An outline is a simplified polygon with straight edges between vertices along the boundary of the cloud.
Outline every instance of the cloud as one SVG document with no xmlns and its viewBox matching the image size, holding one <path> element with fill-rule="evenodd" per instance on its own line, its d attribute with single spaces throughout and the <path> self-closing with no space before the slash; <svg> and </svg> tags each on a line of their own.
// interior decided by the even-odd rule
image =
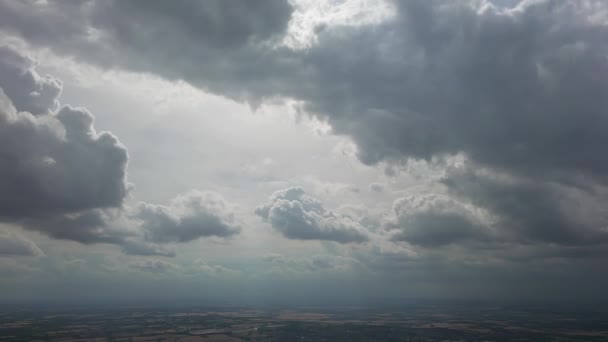
<svg viewBox="0 0 608 342">
<path fill-rule="evenodd" d="M 204 237 L 216 237 L 227 238 L 240 233 L 241 229 L 237 222 L 232 206 L 216 193 L 192 191 L 176 197 L 167 206 L 142 202 L 135 208 L 125 207 L 114 210 L 90 210 L 67 214 L 41 216 L 20 221 L 25 228 L 40 231 L 54 238 L 75 241 L 85 244 L 105 243 L 119 245 L 123 253 L 130 255 L 175 257 L 175 251 L 162 244 L 185 243 Z"/>
<path fill-rule="evenodd" d="M 128 2 L 112 1 L 97 2 L 92 6 L 93 21 L 98 27 L 113 33 L 112 38 L 121 44 L 128 45 L 133 44 L 138 45 L 157 44 L 154 37 L 163 35 L 168 39 L 176 39 L 178 44 L 199 40 L 211 48 L 225 49 L 240 46 L 255 41 L 266 40 L 286 30 L 293 9 L 286 0 L 265 0 L 233 1 L 214 0 L 203 2 L 184 0 L 173 2 L 138 0 Z"/>
<path fill-rule="evenodd" d="M 297 99 L 305 110 L 330 124 L 334 133 L 351 137 L 356 142 L 359 159 L 368 165 L 389 161 L 388 172 L 404 161 L 431 161 L 455 155 L 467 158 L 467 171 L 442 170 L 448 195 L 421 195 L 400 199 L 394 203 L 393 245 L 405 240 L 418 249 L 500 241 L 505 249 L 483 257 L 514 255 L 522 248 L 544 249 L 540 252 L 520 254 L 531 259 L 543 254 L 569 257 L 604 254 L 606 220 L 608 157 L 603 150 L 607 143 L 608 78 L 606 2 L 599 0 L 582 1 L 552 0 L 524 1 L 509 9 L 494 7 L 486 1 L 391 1 L 395 13 L 383 22 L 358 26 L 326 25 L 311 45 L 297 50 L 274 44 L 284 31 L 293 11 L 286 1 L 254 3 L 250 15 L 248 1 L 234 1 L 234 8 L 219 8 L 215 23 L 201 23 L 192 17 L 208 17 L 218 3 L 160 2 L 75 2 L 50 0 L 45 4 L 0 0 L 0 26 L 5 33 L 17 35 L 35 46 L 49 47 L 54 53 L 106 68 L 154 73 L 168 79 L 180 79 L 213 93 L 253 103 L 276 97 Z M 360 224 L 331 211 L 296 187 L 278 192 L 255 212 L 287 238 L 361 243 L 369 239 Z M 230 231 L 205 204 L 197 205 L 204 214 L 192 214 L 187 206 L 171 204 L 167 206 L 144 205 L 141 219 L 149 242 L 179 242 Z M 33 77 L 31 61 L 16 59 L 18 73 L 1 71 L 4 79 L 15 79 L 27 92 L 9 95 L 17 108 L 54 108 L 59 84 L 53 78 Z M 68 192 L 54 192 L 40 203 L 16 198 L 29 205 L 18 205 L 22 212 L 9 207 L 15 200 L 0 202 L 0 216 L 26 217 L 35 213 L 96 208 L 102 204 L 79 201 L 66 204 L 54 197 Z M 39 134 L 20 134 L 41 139 L 18 146 L 55 146 L 47 143 L 67 124 L 52 116 L 14 115 Z M 378 251 L 371 260 L 384 260 L 394 270 L 415 260 L 409 253 Z M 7 158 L 42 169 L 57 161 L 25 151 Z M 8 135 L 0 131 L 0 146 L 14 146 Z M 2 168 L 7 163 L 0 163 L 0 180 L 16 176 Z M 48 202 L 61 208 L 46 208 Z"/>
<path fill-rule="evenodd" d="M 61 91 L 61 82 L 49 76 L 43 78 L 37 74 L 35 61 L 10 47 L 0 47 L 0 161 L 0 220 L 19 223 L 25 228 L 42 232 L 57 239 L 71 240 L 86 244 L 105 243 L 121 245 L 124 254 L 174 256 L 174 252 L 154 243 L 186 242 L 205 236 L 229 237 L 241 231 L 228 204 L 218 194 L 193 192 L 180 196 L 166 206 L 142 203 L 136 213 L 122 206 L 130 186 L 126 181 L 127 149 L 109 132 L 96 132 L 93 126 L 94 116 L 85 109 L 68 106 L 59 107 L 58 97 Z M 31 110 L 32 113 L 18 110 Z"/>
<path fill-rule="evenodd" d="M 314 84 L 323 85 L 309 95 L 309 110 L 325 115 L 336 132 L 351 135 L 358 144 L 362 162 L 373 163 L 385 159 L 410 157 L 428 159 L 438 155 L 463 152 L 476 162 L 514 172 L 572 171 L 584 170 L 591 173 L 606 169 L 606 160 L 597 157 L 597 147 L 605 145 L 605 137 L 598 128 L 606 124 L 606 116 L 602 112 L 606 100 L 601 91 L 608 85 L 604 79 L 592 76 L 599 70 L 607 70 L 608 63 L 604 57 L 607 45 L 601 37 L 606 33 L 606 27 L 587 20 L 592 9 L 566 1 L 530 1 L 511 11 L 501 11 L 491 6 L 475 7 L 472 2 L 412 1 L 396 2 L 398 14 L 395 20 L 373 28 L 325 30 L 317 46 L 307 53 L 307 61 L 316 67 Z M 346 60 L 344 51 L 369 51 Z M 586 139 L 572 139 L 578 132 L 585 132 Z M 327 92 L 337 95 L 331 97 L 323 96 Z"/>
<path fill-rule="evenodd" d="M 96 132 L 93 126 L 94 117 L 85 109 L 64 106 L 55 113 L 33 115 L 27 112 L 18 112 L 10 98 L 0 88 L 0 174 L 0 220 L 15 220 L 55 214 L 59 215 L 97 208 L 120 207 L 129 187 L 126 182 L 126 165 L 128 160 L 127 149 L 109 132 Z M 25 102 L 33 90 L 24 83 L 24 88 L 17 87 L 22 83 L 17 82 L 9 85 L 11 91 L 21 102 L 23 108 L 39 105 L 37 95 L 29 102 Z M 5 47 L 0 50 L 0 59 L 8 54 L 13 58 L 21 57 L 18 53 Z M 33 68 L 28 68 L 25 73 L 34 79 L 39 78 Z M 3 63 L 3 70 L 11 63 Z"/>
<path fill-rule="evenodd" d="M 275 59 L 271 48 L 286 30 L 293 11 L 291 4 L 286 0 L 233 0 L 229 2 L 218 0 L 200 2 L 188 0 L 180 0 L 167 3 L 160 1 L 135 1 L 127 3 L 120 1 L 85 1 L 69 2 L 52 0 L 42 4 L 0 1 L 0 28 L 6 32 L 21 36 L 30 42 L 50 47 L 61 55 L 76 55 L 89 62 L 111 68 L 117 65 L 128 69 L 147 72 L 153 69 L 168 79 L 180 79 L 189 74 L 204 75 L 209 82 L 200 83 L 199 86 L 229 91 L 233 97 L 254 100 L 252 94 L 244 87 L 233 87 L 240 82 L 253 84 L 269 72 L 274 73 L 278 71 L 266 65 L 266 58 Z M 251 68 L 252 64 L 257 64 L 259 68 Z M 242 63 L 246 63 L 243 68 L 238 67 Z"/>
<path fill-rule="evenodd" d="M 357 143 L 360 161 L 370 164 L 386 161 L 400 162 L 410 159 L 425 159 L 460 154 L 464 155 L 478 167 L 533 181 L 548 181 L 577 190 L 571 179 L 582 175 L 604 186 L 608 170 L 608 159 L 602 151 L 608 142 L 604 129 L 608 123 L 606 90 L 608 86 L 608 61 L 605 57 L 608 50 L 605 1 L 523 1 L 513 8 L 497 7 L 485 1 L 414 1 L 391 1 L 394 13 L 383 21 L 366 25 L 330 25 L 319 31 L 311 46 L 295 50 L 275 44 L 275 38 L 284 33 L 293 11 L 286 1 L 258 2 L 236 1 L 229 7 L 218 2 L 200 3 L 181 1 L 168 4 L 146 1 L 124 2 L 70 2 L 52 1 L 42 4 L 0 1 L 0 25 L 7 33 L 20 36 L 32 44 L 46 46 L 59 55 L 76 56 L 79 60 L 105 67 L 155 73 L 169 79 L 182 79 L 207 91 L 254 103 L 268 98 L 283 97 L 301 101 L 305 110 L 327 121 L 335 133 L 348 135 Z M 521 201 L 529 201 L 531 207 L 542 207 L 548 198 L 522 195 Z M 560 218 L 571 221 L 570 212 L 560 211 Z M 212 17 L 218 21 L 200 22 L 200 17 Z M 554 222 L 549 225 L 534 224 L 535 227 L 571 224 Z M 494 207 L 498 216 L 506 216 L 499 207 Z M 601 216 L 590 221 L 601 222 Z"/>
<path fill-rule="evenodd" d="M 256 208 L 255 213 L 270 224 L 275 229 L 287 238 L 303 240 L 324 240 L 342 243 L 361 243 L 369 240 L 368 234 L 365 228 L 350 218 L 325 209 L 319 201 L 306 195 L 303 189 L 296 187 L 274 192 L 268 202 Z"/>
<path fill-rule="evenodd" d="M 146 240 L 158 243 L 181 242 L 188 242 L 199 238 L 212 236 L 226 238 L 238 234 L 241 229 L 236 222 L 232 206 L 216 193 L 192 191 L 177 197 L 167 206 L 141 203 L 134 217 L 141 222 L 141 226 Z"/>
<path fill-rule="evenodd" d="M 44 253 L 35 243 L 19 234 L 10 231 L 0 230 L 0 256 L 43 256 Z"/>
<path fill-rule="evenodd" d="M 315 255 L 308 257 L 291 257 L 279 254 L 268 254 L 262 257 L 262 261 L 270 265 L 273 271 L 277 271 L 280 273 L 305 273 L 323 271 L 335 272 L 336 271 L 346 271 L 351 270 L 359 266 L 359 261 L 351 257 L 335 255 Z"/>
<path fill-rule="evenodd" d="M 428 194 L 424 195 L 413 195 L 401 198 L 395 201 L 393 205 L 394 216 L 387 225 L 389 229 L 399 231 L 391 236 L 393 241 L 406 241 L 414 245 L 425 247 L 437 247 L 457 243 L 488 240 L 493 233 L 485 221 L 483 216 L 478 209 L 445 195 L 435 194 Z"/>
<path fill-rule="evenodd" d="M 135 240 L 127 240 L 122 243 L 122 252 L 127 255 L 146 256 L 154 256 L 175 257 L 176 255 L 175 251 L 158 244 L 153 244 Z"/>
<path fill-rule="evenodd" d="M 239 274 L 239 271 L 235 270 L 219 265 L 210 264 L 202 259 L 197 259 L 194 261 L 194 265 L 197 271 L 201 272 L 210 276 L 216 277 L 223 276 L 228 276 L 235 275 Z"/>
<path fill-rule="evenodd" d="M 156 259 L 151 260 L 147 260 L 135 262 L 130 264 L 129 266 L 134 269 L 144 272 L 160 274 L 163 273 L 167 273 L 178 269 L 178 266 L 172 263 Z"/>
<path fill-rule="evenodd" d="M 47 114 L 56 110 L 59 106 L 58 98 L 62 90 L 62 85 L 61 81 L 49 75 L 43 77 L 38 74 L 35 69 L 37 62 L 28 56 L 23 55 L 12 49 L 6 46 L 0 46 L 0 86 L 11 100 L 17 110 L 31 113 L 35 115 L 42 114 Z"/>
<path fill-rule="evenodd" d="M 607 7 L 604 1 L 525 1 L 510 10 L 479 1 L 393 1 L 395 14 L 381 23 L 358 26 L 330 26 L 319 32 L 317 42 L 307 49 L 294 50 L 281 46 L 267 47 L 270 37 L 283 34 L 293 10 L 286 1 L 255 2 L 235 1 L 228 6 L 218 2 L 200 3 L 181 1 L 164 4 L 146 1 L 124 3 L 117 1 L 91 3 L 50 1 L 45 6 L 2 1 L 3 28 L 34 43 L 48 46 L 58 54 L 79 56 L 81 60 L 103 66 L 155 73 L 170 79 L 183 79 L 206 90 L 226 96 L 255 102 L 271 97 L 286 97 L 301 100 L 308 111 L 326 119 L 336 133 L 350 135 L 358 143 L 360 160 L 368 164 L 387 159 L 426 158 L 463 152 L 478 163 L 519 173 L 533 172 L 546 176 L 558 171 L 605 174 L 608 164 L 598 147 L 606 145 L 608 139 L 602 130 L 608 120 L 602 111 L 608 100 L 603 94 L 608 82 L 598 75 L 608 70 L 606 35 L 608 28 L 594 15 Z M 216 19 L 210 23 L 199 20 L 209 15 Z"/>
<path fill-rule="evenodd" d="M 22 221 L 23 227 L 28 229 L 42 232 L 54 238 L 75 241 L 85 244 L 105 243 L 114 244 L 121 244 L 125 242 L 127 237 L 133 236 L 134 233 L 119 227 L 115 227 L 115 216 L 108 211 L 96 210 L 89 210 L 82 212 L 41 216 L 30 219 L 26 219 Z"/>
<path fill-rule="evenodd" d="M 453 195 L 470 201 L 474 204 L 486 209 L 495 216 L 502 235 L 507 239 L 519 243 L 549 243 L 566 246 L 604 244 L 608 243 L 608 231 L 604 228 L 608 223 L 608 216 L 605 211 L 605 204 L 608 200 L 608 191 L 594 183 L 583 186 L 579 184 L 565 184 L 541 181 L 474 169 L 466 168 L 450 172 L 443 181 Z"/>
<path fill-rule="evenodd" d="M 369 189 L 374 192 L 383 192 L 385 186 L 383 184 L 377 183 L 373 183 L 369 184 Z"/>
</svg>

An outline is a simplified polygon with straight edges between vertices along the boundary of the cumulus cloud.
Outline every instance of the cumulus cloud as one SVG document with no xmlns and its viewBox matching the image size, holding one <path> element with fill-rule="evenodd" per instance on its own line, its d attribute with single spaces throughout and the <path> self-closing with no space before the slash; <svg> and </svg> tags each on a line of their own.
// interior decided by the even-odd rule
<svg viewBox="0 0 608 342">
<path fill-rule="evenodd" d="M 93 128 L 94 116 L 85 109 L 67 105 L 59 108 L 58 97 L 61 91 L 61 82 L 49 76 L 41 77 L 37 72 L 34 60 L 10 47 L 0 47 L 0 197 L 0 220 L 20 223 L 25 228 L 40 231 L 54 238 L 71 240 L 86 244 L 107 243 L 121 245 L 124 254 L 174 256 L 174 252 L 158 245 L 157 243 L 186 242 L 205 236 L 229 237 L 238 233 L 241 229 L 235 222 L 232 207 L 217 194 L 193 192 L 178 197 L 167 206 L 142 203 L 135 212 L 122 206 L 129 189 L 126 179 L 127 150 L 110 132 L 98 132 Z"/>
<path fill-rule="evenodd" d="M 126 166 L 128 159 L 126 148 L 109 132 L 97 133 L 93 127 L 94 117 L 85 109 L 65 106 L 56 113 L 48 113 L 36 115 L 18 111 L 9 97 L 0 89 L 0 182 L 0 219 L 14 220 L 39 216 L 70 213 L 96 208 L 119 207 L 128 191 L 126 180 Z M 11 92 L 21 103 L 22 108 L 40 105 L 38 96 L 28 97 L 37 90 L 31 89 L 36 85 L 25 82 L 11 83 L 10 77 L 6 81 Z M 11 58 L 27 58 L 6 47 L 0 50 L 0 60 L 7 55 Z M 31 67 L 23 71 L 29 78 L 35 79 L 40 78 Z M 6 72 L 8 63 L 3 63 L 2 71 Z M 3 90 L 5 78 L 2 83 Z"/>
<path fill-rule="evenodd" d="M 179 242 L 188 242 L 199 238 L 212 236 L 225 238 L 238 234 L 241 229 L 236 220 L 232 205 L 227 202 L 217 193 L 193 191 L 186 194 L 178 196 L 167 206 L 141 203 L 137 212 L 134 217 L 141 221 L 141 226 L 146 240 L 158 243 Z"/>
<path fill-rule="evenodd" d="M 435 247 L 469 241 L 481 241 L 489 239 L 492 233 L 484 219 L 481 210 L 445 195 L 435 194 L 426 194 L 424 195 L 413 195 L 401 198 L 394 202 L 393 207 L 394 216 L 387 225 L 389 229 L 399 231 L 391 236 L 394 241 L 406 241 L 412 244 L 427 247 Z"/>
<path fill-rule="evenodd" d="M 275 229 L 287 238 L 303 240 L 324 240 L 342 243 L 360 243 L 370 240 L 365 228 L 350 218 L 325 209 L 320 201 L 306 195 L 303 189 L 299 187 L 293 187 L 273 193 L 268 202 L 256 208 L 255 213 L 270 224 Z"/>
<path fill-rule="evenodd" d="M 14 50 L 6 46 L 0 46 L 0 87 L 12 101 L 17 110 L 31 113 L 35 115 L 48 113 L 56 110 L 59 106 L 58 98 L 62 90 L 62 85 L 61 81 L 49 75 L 41 76 L 35 70 L 37 63 L 34 59 L 21 54 Z"/>
<path fill-rule="evenodd" d="M 0 256 L 40 256 L 44 255 L 43 251 L 32 241 L 19 234 L 6 230 L 0 230 Z"/>
</svg>

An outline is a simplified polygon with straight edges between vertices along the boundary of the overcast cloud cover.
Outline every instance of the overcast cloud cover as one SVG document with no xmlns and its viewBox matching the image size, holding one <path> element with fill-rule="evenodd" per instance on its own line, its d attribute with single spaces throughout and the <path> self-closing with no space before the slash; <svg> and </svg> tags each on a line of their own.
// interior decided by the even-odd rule
<svg viewBox="0 0 608 342">
<path fill-rule="evenodd" d="M 574 295 L 606 299 L 602 266 L 608 253 L 608 158 L 604 150 L 608 143 L 608 3 L 601 0 L 459 0 L 289 1 L 285 0 L 141 1 L 0 0 L 0 261 L 0 272 L 19 274 L 5 287 L 6 294 L 38 299 L 37 286 L 52 286 L 58 294 L 70 292 L 69 286 L 47 276 L 57 268 L 84 283 L 96 280 L 98 295 L 110 295 L 112 286 L 154 281 L 145 295 L 159 294 L 172 279 L 183 287 L 182 296 L 197 296 L 197 285 L 206 284 L 219 299 L 238 293 L 238 284 L 252 284 L 245 296 L 256 297 L 275 290 L 287 297 L 316 282 L 325 287 L 322 296 L 385 298 L 561 298 Z M 81 289 L 82 297 L 95 297 Z"/>
</svg>

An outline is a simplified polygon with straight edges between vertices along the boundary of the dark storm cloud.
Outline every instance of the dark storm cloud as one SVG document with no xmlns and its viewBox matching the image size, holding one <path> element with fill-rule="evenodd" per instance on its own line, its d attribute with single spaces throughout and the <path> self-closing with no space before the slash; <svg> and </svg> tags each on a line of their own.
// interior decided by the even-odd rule
<svg viewBox="0 0 608 342">
<path fill-rule="evenodd" d="M 284 1 L 258 2 L 236 1 L 224 6 L 214 2 L 194 3 L 183 1 L 164 3 L 148 1 L 125 2 L 89 2 L 49 1 L 47 5 L 19 4 L 3 1 L 4 12 L 23 19 L 4 23 L 5 30 L 20 34 L 31 41 L 49 45 L 61 54 L 76 55 L 89 62 L 157 73 L 168 78 L 181 78 L 201 87 L 230 97 L 256 99 L 275 96 L 288 96 L 303 100 L 308 109 L 328 119 L 336 132 L 351 135 L 359 145 L 361 160 L 370 164 L 385 159 L 409 157 L 421 158 L 463 152 L 479 163 L 516 172 L 579 171 L 597 175 L 607 171 L 608 159 L 600 157 L 598 149 L 608 141 L 602 129 L 607 123 L 603 110 L 608 100 L 604 95 L 608 79 L 600 76 L 608 71 L 606 35 L 608 28 L 591 15 L 608 6 L 602 1 L 526 1 L 509 11 L 476 1 L 395 1 L 396 17 L 379 25 L 355 27 L 330 27 L 320 32 L 317 45 L 299 52 L 282 47 L 270 49 L 262 44 L 265 38 L 283 33 L 291 14 L 291 7 Z M 75 12 L 83 14 L 75 21 L 88 20 L 76 35 L 73 23 L 65 23 L 54 30 L 39 30 L 27 20 L 54 23 L 63 21 L 60 17 Z M 209 16 L 215 18 L 212 25 L 198 18 Z"/>
<path fill-rule="evenodd" d="M 394 218 L 386 225 L 389 229 L 398 231 L 391 236 L 394 241 L 406 241 L 412 244 L 427 247 L 435 247 L 447 245 L 454 243 L 474 242 L 489 240 L 492 233 L 482 215 L 470 206 L 444 195 L 429 195 L 404 196 L 404 198 L 397 199 L 393 205 Z"/>
<path fill-rule="evenodd" d="M 111 32 L 116 41 L 125 45 L 145 46 L 149 44 L 158 44 L 158 39 L 168 39 L 161 44 L 187 44 L 193 41 L 200 41 L 214 48 L 224 49 L 242 45 L 252 41 L 266 40 L 285 30 L 291 15 L 292 9 L 288 2 L 283 0 L 212 0 L 208 1 L 184 0 L 170 2 L 159 0 L 148 0 L 122 1 L 109 0 L 111 1 L 96 2 L 93 7 L 93 24 Z"/>
<path fill-rule="evenodd" d="M 491 7 L 476 9 L 462 1 L 398 1 L 398 16 L 394 22 L 373 28 L 325 30 L 318 46 L 307 53 L 306 60 L 317 68 L 314 84 L 323 85 L 307 96 L 310 109 L 326 114 L 335 131 L 353 136 L 361 150 L 361 160 L 371 163 L 386 158 L 430 158 L 436 155 L 464 152 L 478 162 L 516 172 L 535 172 L 559 170 L 597 172 L 605 171 L 607 159 L 598 157 L 598 147 L 606 144 L 606 136 L 601 128 L 607 125 L 605 88 L 607 79 L 596 75 L 608 72 L 606 26 L 588 22 L 589 12 L 574 2 L 562 1 L 530 2 L 511 12 L 499 12 Z M 344 51 L 359 51 L 354 56 Z M 586 139 L 577 139 L 581 133 Z"/>
<path fill-rule="evenodd" d="M 328 210 L 324 208 L 321 202 L 306 195 L 304 191 L 297 186 L 287 189 L 275 192 L 270 198 L 268 202 L 256 208 L 255 213 L 269 223 L 278 231 L 286 237 L 291 239 L 308 240 L 324 240 L 342 243 L 361 243 L 369 240 L 367 230 L 358 223 L 350 218 Z"/>
<path fill-rule="evenodd" d="M 521 243 L 549 243 L 567 246 L 604 244 L 608 243 L 608 233 L 604 228 L 608 222 L 608 213 L 605 209 L 605 205 L 608 201 L 608 194 L 604 187 L 595 186 L 591 190 L 570 185 L 509 177 L 466 169 L 450 173 L 443 181 L 448 187 L 451 193 L 469 200 L 473 203 L 486 208 L 496 216 L 504 238 Z"/>
<path fill-rule="evenodd" d="M 142 203 L 134 217 L 141 221 L 141 226 L 146 240 L 158 243 L 181 242 L 188 242 L 203 237 L 228 237 L 238 234 L 241 229 L 236 222 L 231 206 L 220 196 L 214 193 L 193 191 L 176 198 L 167 206 Z"/>
</svg>

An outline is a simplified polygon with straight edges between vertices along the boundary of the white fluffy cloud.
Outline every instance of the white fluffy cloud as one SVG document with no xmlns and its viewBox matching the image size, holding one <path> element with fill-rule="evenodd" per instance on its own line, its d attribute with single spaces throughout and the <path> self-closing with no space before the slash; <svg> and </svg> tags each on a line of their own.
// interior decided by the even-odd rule
<svg viewBox="0 0 608 342">
<path fill-rule="evenodd" d="M 255 212 L 259 216 L 268 222 L 278 231 L 286 237 L 291 239 L 308 240 L 325 240 L 343 243 L 362 243 L 369 239 L 367 230 L 357 222 L 348 217 L 325 209 L 320 201 L 306 195 L 303 189 L 298 187 L 294 187 L 273 193 L 268 202 L 258 207 Z"/>
<path fill-rule="evenodd" d="M 140 221 L 146 240 L 159 243 L 176 242 L 187 242 L 202 237 L 208 237 L 213 236 L 226 238 L 238 234 L 241 229 L 237 222 L 231 205 L 216 193 L 193 191 L 177 197 L 167 206 L 141 203 L 135 216 Z"/>
</svg>

